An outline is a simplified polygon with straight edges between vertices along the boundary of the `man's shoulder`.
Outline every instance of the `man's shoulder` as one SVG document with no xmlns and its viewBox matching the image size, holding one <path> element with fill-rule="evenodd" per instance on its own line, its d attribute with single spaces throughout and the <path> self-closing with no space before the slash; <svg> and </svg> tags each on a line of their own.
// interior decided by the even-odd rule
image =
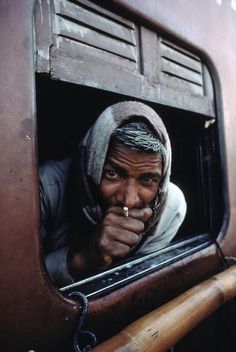
<svg viewBox="0 0 236 352">
<path fill-rule="evenodd" d="M 168 188 L 168 193 L 166 207 L 174 211 L 179 211 L 177 212 L 185 213 L 186 211 L 186 201 L 184 195 L 182 191 L 178 186 L 171 182 L 170 181 Z"/>
<path fill-rule="evenodd" d="M 52 160 L 44 162 L 39 168 L 39 174 L 40 182 L 45 186 L 53 186 L 53 185 L 66 182 L 68 175 L 69 169 L 71 162 L 71 158 L 69 158 L 62 160 L 58 161 Z"/>
</svg>

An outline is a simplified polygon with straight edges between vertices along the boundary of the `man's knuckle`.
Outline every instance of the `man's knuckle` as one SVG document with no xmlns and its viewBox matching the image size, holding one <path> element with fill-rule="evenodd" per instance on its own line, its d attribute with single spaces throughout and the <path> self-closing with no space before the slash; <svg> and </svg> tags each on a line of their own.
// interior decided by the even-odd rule
<svg viewBox="0 0 236 352">
<path fill-rule="evenodd" d="M 142 221 L 138 221 L 140 231 L 143 231 L 145 227 L 144 223 Z"/>
<path fill-rule="evenodd" d="M 104 224 L 102 228 L 102 229 L 101 233 L 103 237 L 105 236 L 109 236 L 112 232 L 112 227 L 108 224 Z"/>
<path fill-rule="evenodd" d="M 105 237 L 107 236 L 101 236 L 103 237 L 99 238 L 98 243 L 99 248 L 102 249 L 106 248 L 108 246 L 108 242 L 109 242 L 107 238 Z"/>
<path fill-rule="evenodd" d="M 126 246 L 121 246 L 123 247 L 118 247 L 114 249 L 114 253 L 113 251 L 115 257 L 120 257 L 122 258 L 126 256 L 128 252 L 128 248 L 130 247 Z"/>
<path fill-rule="evenodd" d="M 136 244 L 138 242 L 139 238 L 140 237 L 136 234 L 133 234 L 132 239 L 131 237 L 132 244 Z"/>
</svg>

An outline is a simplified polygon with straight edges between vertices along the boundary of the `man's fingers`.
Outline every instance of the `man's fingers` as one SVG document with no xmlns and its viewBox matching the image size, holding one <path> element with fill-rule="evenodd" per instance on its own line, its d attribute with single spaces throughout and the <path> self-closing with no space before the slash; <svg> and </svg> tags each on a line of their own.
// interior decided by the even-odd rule
<svg viewBox="0 0 236 352">
<path fill-rule="evenodd" d="M 98 241 L 99 247 L 102 248 L 107 249 L 112 242 L 119 242 L 131 247 L 138 243 L 139 239 L 139 235 L 135 233 L 122 228 L 110 225 L 104 225 L 103 229 L 103 233 L 104 235 L 99 238 Z"/>
<path fill-rule="evenodd" d="M 106 254 L 102 255 L 104 260 L 104 256 L 108 258 L 108 257 L 112 259 L 111 260 L 114 258 L 122 258 L 127 256 L 130 250 L 130 247 L 127 245 L 123 243 L 115 241 L 112 241 L 108 244 L 110 245 L 106 247 Z"/>
<path fill-rule="evenodd" d="M 128 209 L 128 217 L 129 217 L 145 222 L 151 217 L 153 212 L 151 208 L 149 207 L 145 207 L 140 209 L 136 208 Z M 112 213 L 115 214 L 120 215 L 125 217 L 124 211 L 122 207 L 115 206 L 111 206 L 107 211 L 106 214 Z"/>
<path fill-rule="evenodd" d="M 130 209 L 129 212 L 129 217 L 140 220 L 140 221 L 145 222 L 151 217 L 153 212 L 151 208 L 149 207 L 144 207 L 146 208 L 138 209 Z"/>
<path fill-rule="evenodd" d="M 118 206 L 111 206 L 111 208 L 110 206 L 106 212 L 106 214 L 113 213 L 119 215 L 123 215 L 124 217 L 124 212 L 122 207 Z"/>
<path fill-rule="evenodd" d="M 143 222 L 134 218 L 121 216 L 113 213 L 110 213 L 104 218 L 103 223 L 104 226 L 111 226 L 115 227 L 120 228 L 123 230 L 127 230 L 131 232 L 133 232 L 139 234 L 143 232 L 145 227 Z"/>
<path fill-rule="evenodd" d="M 153 210 L 149 207 L 145 207 L 143 211 L 144 211 L 143 221 L 145 222 L 150 219 L 153 213 Z"/>
<path fill-rule="evenodd" d="M 105 254 L 102 256 L 103 264 L 105 267 L 111 264 L 112 262 L 112 258 L 109 254 Z"/>
</svg>

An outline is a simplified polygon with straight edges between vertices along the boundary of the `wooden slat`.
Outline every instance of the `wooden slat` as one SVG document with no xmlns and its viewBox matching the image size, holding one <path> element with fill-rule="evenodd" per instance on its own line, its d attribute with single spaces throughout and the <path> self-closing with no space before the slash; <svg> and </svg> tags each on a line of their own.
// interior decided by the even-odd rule
<svg viewBox="0 0 236 352">
<path fill-rule="evenodd" d="M 61 37 L 58 37 L 56 41 L 56 46 L 53 50 L 52 55 L 52 65 L 54 59 L 57 58 L 57 60 L 63 59 L 63 57 L 67 57 L 71 59 L 75 66 L 73 70 L 78 70 L 90 71 L 91 68 L 89 64 L 88 60 L 93 61 L 95 63 L 103 65 L 102 73 L 105 77 L 104 73 L 105 65 L 113 65 L 122 70 L 130 71 L 135 73 L 139 72 L 137 63 L 132 61 L 105 51 L 87 45 L 82 43 L 73 41 L 69 39 Z M 71 73 L 73 76 L 73 71 Z"/>
<path fill-rule="evenodd" d="M 102 15 L 112 19 L 119 23 L 123 24 L 124 25 L 129 28 L 134 29 L 134 23 L 114 13 L 109 11 L 104 8 L 99 6 L 92 2 L 87 0 L 69 0 L 70 2 L 79 4 L 80 5 L 89 9 L 91 9 L 95 12 L 101 13 Z"/>
<path fill-rule="evenodd" d="M 191 51 L 189 51 L 184 48 L 179 46 L 172 41 L 173 42 L 166 40 L 164 37 L 163 39 L 162 37 L 161 42 L 164 44 L 170 47 L 175 50 L 179 51 L 185 55 L 186 55 L 198 61 L 201 61 L 199 57 L 200 56 L 198 56 Z"/>
<path fill-rule="evenodd" d="M 44 1 L 40 3 L 37 0 L 35 10 L 35 15 L 34 19 L 35 23 L 35 29 L 36 51 L 36 72 L 50 72 L 50 62 L 49 58 L 50 54 L 50 47 L 53 43 L 52 26 L 51 16 L 52 18 L 51 10 L 49 2 Z"/>
<path fill-rule="evenodd" d="M 142 72 L 147 79 L 157 84 L 160 80 L 160 44 L 159 39 L 156 33 L 142 26 L 140 31 L 141 37 L 141 58 Z"/>
<path fill-rule="evenodd" d="M 122 41 L 135 45 L 135 40 L 133 32 L 133 29 L 128 28 L 123 25 L 105 17 L 101 14 L 95 13 L 86 9 L 82 7 L 67 1 L 57 0 L 55 3 L 55 13 L 83 24 L 94 29 L 95 30 L 106 33 L 107 35 L 112 36 Z"/>
<path fill-rule="evenodd" d="M 205 97 L 191 95 L 172 88 L 165 85 L 155 84 L 151 82 L 144 76 L 140 74 L 136 63 L 116 56 L 112 54 L 87 46 L 82 43 L 72 41 L 63 37 L 59 37 L 56 42 L 56 46 L 52 49 L 51 56 L 51 77 L 57 79 L 73 83 L 110 91 L 162 104 L 200 113 L 209 116 L 214 116 L 214 111 L 212 101 Z M 104 68 L 106 73 L 104 75 Z"/>
<path fill-rule="evenodd" d="M 137 71 L 135 63 L 118 57 L 106 52 L 89 47 L 84 44 L 72 41 L 68 39 L 59 37 L 57 40 L 56 47 L 52 50 L 51 71 L 51 78 L 82 85 L 124 94 L 133 92 L 134 96 L 137 96 L 141 94 L 140 83 L 142 78 Z M 122 84 L 118 84 L 117 82 L 122 82 Z"/>
<path fill-rule="evenodd" d="M 200 60 L 192 57 L 162 42 L 161 45 L 161 56 L 188 68 L 201 74 L 202 74 L 202 66 Z"/>
<path fill-rule="evenodd" d="M 173 75 L 182 79 L 187 80 L 191 82 L 195 83 L 199 85 L 203 85 L 202 77 L 203 76 L 198 73 L 180 65 L 168 60 L 164 58 L 162 60 L 162 72 L 164 72 Z"/>
<path fill-rule="evenodd" d="M 113 38 L 104 35 L 93 30 L 89 28 L 78 24 L 57 16 L 55 19 L 56 23 L 55 30 L 56 30 L 56 34 L 65 36 L 65 37 L 77 40 L 95 47 L 114 53 L 118 55 L 126 58 L 135 62 L 137 61 L 137 56 L 134 47 L 130 45 Z"/>
<path fill-rule="evenodd" d="M 160 90 L 159 99 L 160 103 L 165 105 L 190 111 L 194 112 L 211 117 L 215 116 L 214 104 L 213 100 L 209 99 L 208 97 L 202 96 L 193 95 L 189 92 L 178 90 L 163 84 L 160 85 L 159 92 Z"/>
<path fill-rule="evenodd" d="M 206 66 L 206 65 L 203 64 L 203 74 L 204 90 L 204 94 L 210 98 L 208 99 L 214 99 L 214 90 L 212 78 L 210 75 L 210 73 Z"/>
<path fill-rule="evenodd" d="M 204 91 L 202 86 L 196 84 L 179 78 L 162 72 L 161 75 L 161 80 L 162 84 L 169 86 L 178 91 L 182 91 L 181 90 L 186 92 L 186 94 L 190 95 L 190 94 L 202 96 L 204 95 Z"/>
<path fill-rule="evenodd" d="M 184 336 L 193 329 L 203 320 L 217 310 L 224 303 L 233 299 L 236 295 L 236 265 L 226 270 L 222 273 L 218 274 L 194 287 L 168 303 L 139 319 L 127 327 L 118 334 L 94 348 L 94 352 L 112 351 L 121 352 L 136 352 L 140 351 L 147 352 L 166 352 Z"/>
</svg>

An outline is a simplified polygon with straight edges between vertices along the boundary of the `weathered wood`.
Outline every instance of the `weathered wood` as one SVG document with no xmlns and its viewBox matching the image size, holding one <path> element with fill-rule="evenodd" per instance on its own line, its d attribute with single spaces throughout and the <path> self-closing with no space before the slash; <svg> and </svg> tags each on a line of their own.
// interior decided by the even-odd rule
<svg viewBox="0 0 236 352">
<path fill-rule="evenodd" d="M 116 351 L 117 352 L 135 352 L 139 351 L 146 352 L 165 352 L 203 320 L 219 308 L 224 303 L 230 300 L 236 296 L 236 265 L 235 265 L 221 273 L 214 276 L 189 290 L 175 299 L 131 324 L 115 336 L 93 349 L 94 352 Z"/>
<path fill-rule="evenodd" d="M 187 95 L 191 94 L 195 95 L 202 96 L 204 95 L 204 91 L 203 87 L 192 82 L 185 80 L 183 80 L 177 77 L 162 72 L 161 75 L 161 80 L 162 84 L 168 87 L 168 86 L 177 91 L 185 91 Z"/>
<path fill-rule="evenodd" d="M 161 103 L 165 105 L 187 110 L 202 114 L 210 117 L 214 117 L 215 115 L 214 105 L 214 101 L 209 99 L 208 97 L 203 96 L 199 96 L 191 94 L 191 92 L 187 91 L 182 91 L 180 85 L 179 89 L 165 84 L 161 82 L 160 93 L 159 98 Z"/>
<path fill-rule="evenodd" d="M 63 18 L 56 16 L 55 19 L 56 24 L 56 28 L 55 33 L 66 37 L 72 39 L 79 41 L 92 46 L 115 54 L 136 62 L 137 60 L 137 56 L 136 51 L 134 46 L 123 42 L 118 39 L 107 36 L 109 35 L 105 35 L 101 32 L 98 32 L 85 26 L 75 23 Z"/>
<path fill-rule="evenodd" d="M 51 72 L 52 78 L 78 84 L 106 90 L 147 100 L 204 114 L 208 116 L 214 116 L 213 103 L 207 97 L 196 95 L 192 95 L 188 92 L 175 89 L 173 87 L 162 84 L 156 84 L 139 73 L 139 68 L 136 63 L 110 53 L 95 48 L 89 47 L 83 43 L 72 41 L 62 37 L 58 37 L 56 42 L 56 46 L 52 49 Z M 104 74 L 104 68 L 106 68 L 106 74 Z"/>
<path fill-rule="evenodd" d="M 157 83 L 159 83 L 160 79 L 160 40 L 156 33 L 144 27 L 140 27 L 141 45 L 141 54 L 142 72 L 146 78 L 152 82 Z"/>
<path fill-rule="evenodd" d="M 141 80 L 142 76 L 139 75 L 135 69 L 135 65 L 133 65 L 134 70 L 129 71 L 127 69 L 121 69 L 122 65 L 116 64 L 118 60 L 113 60 L 114 55 L 101 51 L 98 56 L 97 54 L 92 56 L 93 52 L 91 49 L 88 53 L 86 49 L 84 50 L 78 51 L 77 45 L 81 48 L 86 46 L 81 43 L 74 43 L 64 38 L 60 42 L 60 49 L 55 51 L 51 69 L 51 74 L 54 79 L 58 79 L 69 82 L 116 92 L 122 94 L 126 94 L 132 90 L 134 96 L 140 96 L 141 92 Z M 74 51 L 70 50 L 69 53 L 66 49 L 68 45 L 71 49 L 75 49 Z M 122 81 L 122 85 L 117 84 Z M 104 76 L 104 70 L 106 73 Z"/>
<path fill-rule="evenodd" d="M 161 51 L 161 56 L 168 59 L 180 64 L 183 66 L 187 67 L 197 72 L 202 73 L 202 69 L 201 62 L 198 57 L 193 57 L 191 54 L 181 50 L 162 40 L 160 45 Z"/>
<path fill-rule="evenodd" d="M 50 72 L 50 64 L 49 60 L 50 56 L 50 47 L 53 43 L 52 17 L 52 13 L 50 5 L 50 2 L 46 1 L 37 1 L 36 4 L 34 13 L 35 29 L 36 53 L 36 68 L 37 72 Z"/>
<path fill-rule="evenodd" d="M 134 23 L 118 15 L 117 14 L 107 10 L 103 7 L 101 7 L 92 2 L 88 0 L 69 0 L 82 6 L 92 10 L 95 12 L 101 13 L 105 16 L 109 18 L 113 19 L 117 22 L 122 24 L 129 28 L 134 29 Z"/>
<path fill-rule="evenodd" d="M 208 97 L 209 99 L 213 100 L 214 98 L 214 91 L 212 77 L 210 75 L 209 71 L 206 66 L 206 65 L 203 64 L 202 66 L 203 68 L 203 78 L 204 86 L 203 84 L 204 90 L 204 95 Z"/>
<path fill-rule="evenodd" d="M 178 64 L 167 59 L 163 58 L 162 61 L 162 72 L 164 72 L 174 76 L 177 77 L 181 78 L 181 79 L 189 81 L 199 85 L 202 86 L 203 82 L 202 79 L 202 75 L 185 67 Z"/>
<path fill-rule="evenodd" d="M 145 100 L 199 113 L 211 117 L 215 117 L 213 88 L 209 73 L 198 56 L 164 39 L 159 37 L 158 33 L 145 27 L 137 25 L 98 5 L 87 0 L 53 0 L 55 9 L 49 6 L 46 12 L 39 1 L 36 15 L 37 63 L 37 72 L 49 72 L 52 78 L 62 80 L 81 85 L 88 86 L 119 93 Z M 48 12 L 46 21 L 42 15 L 43 8 L 44 13 Z M 53 17 L 53 34 L 51 30 L 51 17 Z"/>
<path fill-rule="evenodd" d="M 118 24 L 115 18 L 112 18 L 112 12 L 110 18 L 107 18 L 107 12 L 105 17 L 102 8 L 100 8 L 100 12 L 96 13 L 90 10 L 84 8 L 76 4 L 72 3 L 68 1 L 55 0 L 55 13 L 59 15 L 64 16 L 68 19 L 81 23 L 87 27 L 90 27 L 114 37 L 120 40 L 122 40 L 135 46 L 135 39 L 133 33 L 134 26 L 132 29 L 127 27 L 125 24 L 120 22 Z"/>
<path fill-rule="evenodd" d="M 54 66 L 58 64 L 64 67 L 64 58 L 68 58 L 71 62 L 67 70 L 68 80 L 71 81 L 69 77 L 79 72 L 83 75 L 83 71 L 91 71 L 91 80 L 92 79 L 96 80 L 96 77 L 93 77 L 92 73 L 99 69 L 95 67 L 91 68 L 89 64 L 98 64 L 101 70 L 102 69 L 103 79 L 105 80 L 108 78 L 104 74 L 104 65 L 112 66 L 113 65 L 117 67 L 122 72 L 123 70 L 130 71 L 133 73 L 137 73 L 139 71 L 136 62 L 127 59 L 113 54 L 97 48 L 91 47 L 85 44 L 78 42 L 73 41 L 67 38 L 59 37 L 56 42 L 56 48 L 53 48 L 52 53 L 52 75 L 54 71 Z M 99 86 L 99 80 L 97 77 L 97 85 Z M 72 71 L 68 70 L 71 66 Z M 79 80 L 77 83 L 80 84 Z"/>
</svg>

